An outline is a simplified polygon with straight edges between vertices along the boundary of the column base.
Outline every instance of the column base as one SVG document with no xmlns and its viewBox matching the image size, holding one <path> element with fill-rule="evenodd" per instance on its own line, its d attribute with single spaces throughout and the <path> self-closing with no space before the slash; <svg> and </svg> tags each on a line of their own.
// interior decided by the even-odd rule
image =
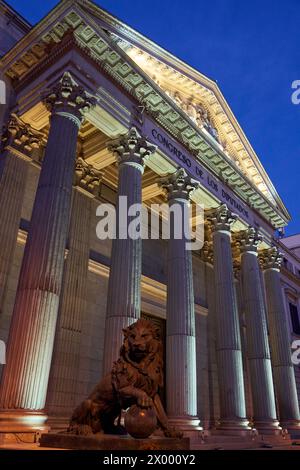
<svg viewBox="0 0 300 470">
<path fill-rule="evenodd" d="M 29 433 L 44 432 L 48 432 L 49 427 L 46 423 L 48 417 L 44 412 L 36 411 L 23 410 L 19 409 L 20 410 L 6 410 L 0 411 L 0 433 Z"/>
<path fill-rule="evenodd" d="M 284 421 L 280 421 L 280 424 L 283 430 L 287 430 L 288 434 L 293 438 L 296 439 L 300 439 L 300 420 L 286 420 Z"/>
<path fill-rule="evenodd" d="M 222 420 L 212 432 L 213 435 L 222 435 L 227 434 L 225 435 L 240 436 L 251 436 L 253 433 L 253 429 L 249 426 L 249 422 L 246 418 L 244 419 L 234 419 L 230 420 L 230 419 L 226 420 L 226 419 Z"/>
<path fill-rule="evenodd" d="M 273 435 L 278 436 L 282 436 L 283 432 L 283 430 L 280 425 L 278 420 L 264 420 L 266 421 L 260 420 L 254 420 L 254 427 L 257 431 L 259 435 L 268 435 L 272 436 Z"/>
<path fill-rule="evenodd" d="M 171 427 L 173 426 L 177 428 L 179 430 L 183 432 L 184 437 L 189 437 L 191 441 L 191 442 L 195 441 L 200 438 L 200 433 L 203 429 L 201 425 L 200 427 L 200 422 L 199 418 L 191 416 L 192 417 L 183 416 L 185 417 L 172 417 L 168 418 L 168 421 Z"/>
<path fill-rule="evenodd" d="M 185 417 L 170 417 L 169 416 L 168 421 L 171 426 L 174 426 L 183 431 L 202 431 L 202 426 L 200 426 L 200 422 L 199 418 L 191 416 L 192 417 L 183 416 Z"/>
</svg>

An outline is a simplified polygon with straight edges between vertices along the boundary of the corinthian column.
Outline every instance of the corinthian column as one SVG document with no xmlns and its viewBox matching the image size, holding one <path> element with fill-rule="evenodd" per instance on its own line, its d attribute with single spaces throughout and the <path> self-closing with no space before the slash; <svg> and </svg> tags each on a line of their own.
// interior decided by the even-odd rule
<svg viewBox="0 0 300 470">
<path fill-rule="evenodd" d="M 68 253 L 64 267 L 63 279 L 53 356 L 50 374 L 47 398 L 47 410 L 50 417 L 51 423 L 58 424 L 60 420 L 65 424 L 79 400 L 77 383 L 78 379 L 78 371 L 80 363 L 80 347 L 83 316 L 85 311 L 87 278 L 90 248 L 90 230 L 91 202 L 93 198 L 99 196 L 100 190 L 100 182 L 102 174 L 85 162 L 82 158 L 78 158 L 76 162 L 71 217 L 68 239 Z"/>
<path fill-rule="evenodd" d="M 258 231 L 251 227 L 246 231 L 239 233 L 235 239 L 240 249 L 241 253 L 242 288 L 246 322 L 247 352 L 248 359 L 252 393 L 254 426 L 261 434 L 280 433 L 279 423 L 277 419 L 273 381 L 267 328 L 265 307 L 259 267 L 257 256 L 257 250 L 262 238 L 258 235 Z"/>
<path fill-rule="evenodd" d="M 270 338 L 271 353 L 276 395 L 279 411 L 279 416 L 282 427 L 287 428 L 293 435 L 293 431 L 300 435 L 300 418 L 296 384 L 295 381 L 294 368 L 291 359 L 291 341 L 285 311 L 285 306 L 280 279 L 280 271 L 282 260 L 282 256 L 276 247 L 260 252 L 260 259 L 264 274 L 268 312 L 268 318 Z"/>
<path fill-rule="evenodd" d="M 233 432 L 249 429 L 246 417 L 245 399 L 240 329 L 234 280 L 231 244 L 231 228 L 238 216 L 231 213 L 224 203 L 209 215 L 209 219 L 212 223 L 213 235 L 214 265 L 215 290 L 216 300 L 215 308 L 216 322 L 216 343 L 219 383 L 220 401 L 220 422 L 218 429 Z"/>
<path fill-rule="evenodd" d="M 160 185 L 166 190 L 169 207 L 170 238 L 168 244 L 167 267 L 167 320 L 166 347 L 167 361 L 166 379 L 167 401 L 167 413 L 171 421 L 182 429 L 194 429 L 200 424 L 197 415 L 197 388 L 196 365 L 196 343 L 192 259 L 192 254 L 185 244 L 190 240 L 189 233 L 189 201 L 190 195 L 200 184 L 191 179 L 182 168 L 173 174 L 160 180 Z"/>
<path fill-rule="evenodd" d="M 128 236 L 128 227 L 131 221 L 136 217 L 128 215 L 128 209 L 135 204 L 142 204 L 142 177 L 146 160 L 157 148 L 145 140 L 133 126 L 127 134 L 116 139 L 109 144 L 109 149 L 116 154 L 119 167 L 119 179 L 116 209 L 116 237 L 112 243 L 110 274 L 108 289 L 103 368 L 104 374 L 110 372 L 113 362 L 118 358 L 123 336 L 122 330 L 138 319 L 140 315 L 141 289 L 142 247 L 142 238 L 133 239 Z"/>
<path fill-rule="evenodd" d="M 33 129 L 14 114 L 12 114 L 2 136 L 1 149 L 0 157 L 2 170 L 0 174 L 0 277 L 0 316 L 2 311 L 4 296 L 17 237 L 20 222 L 22 206 L 27 176 L 28 165 L 31 160 L 34 149 L 38 149 L 43 142 L 45 138 L 44 134 Z"/>
<path fill-rule="evenodd" d="M 35 200 L 28 236 L 23 258 L 10 330 L 7 351 L 7 362 L 4 370 L 0 395 L 0 430 L 18 431 L 24 429 L 41 428 L 44 424 L 46 417 L 43 411 L 45 403 L 61 287 L 66 241 L 70 212 L 72 184 L 74 172 L 78 131 L 83 118 L 83 112 L 93 104 L 93 100 L 72 78 L 70 74 L 66 72 L 60 81 L 45 99 L 45 103 L 51 113 L 51 119 L 49 135 Z"/>
</svg>

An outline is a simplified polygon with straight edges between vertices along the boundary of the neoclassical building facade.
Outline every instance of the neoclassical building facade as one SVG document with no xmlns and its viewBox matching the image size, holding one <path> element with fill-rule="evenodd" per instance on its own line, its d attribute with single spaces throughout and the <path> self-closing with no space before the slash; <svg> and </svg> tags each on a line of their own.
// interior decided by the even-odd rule
<svg viewBox="0 0 300 470">
<path fill-rule="evenodd" d="M 292 341 L 299 337 L 300 256 L 298 240 L 281 238 L 278 234 L 290 219 L 288 212 L 215 82 L 190 67 L 88 0 L 64 0 L 33 27 L 4 2 L 0 2 L 1 78 L 6 87 L 6 101 L 0 107 L 1 134 L 0 181 L 0 338 L 7 345 L 6 364 L 1 366 L 0 409 L 0 435 L 64 428 L 73 409 L 88 394 L 117 357 L 122 340 L 122 329 L 142 316 L 152 319 L 160 327 L 165 347 L 165 386 L 162 394 L 169 419 L 188 434 L 204 429 L 206 433 L 250 435 L 255 428 L 259 435 L 280 436 L 286 428 L 291 436 L 300 435 L 299 397 L 300 393 L 300 370 L 292 361 Z M 186 249 L 185 239 L 176 239 L 172 231 L 169 239 L 134 239 L 117 237 L 113 240 L 97 238 L 98 206 L 104 203 L 112 204 L 120 213 L 120 196 L 127 196 L 128 205 L 179 204 L 182 208 L 203 204 L 205 223 L 203 248 L 191 251 Z M 192 220 L 194 229 L 199 222 L 195 216 Z"/>
</svg>

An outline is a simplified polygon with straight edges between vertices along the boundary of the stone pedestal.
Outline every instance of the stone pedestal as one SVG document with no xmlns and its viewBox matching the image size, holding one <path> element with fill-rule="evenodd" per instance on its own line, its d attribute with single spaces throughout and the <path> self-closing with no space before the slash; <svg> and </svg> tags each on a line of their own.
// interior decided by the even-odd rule
<svg viewBox="0 0 300 470">
<path fill-rule="evenodd" d="M 264 274 L 267 302 L 271 352 L 273 370 L 277 402 L 279 410 L 279 417 L 281 426 L 288 429 L 291 434 L 300 436 L 300 419 L 299 406 L 295 379 L 294 368 L 291 359 L 291 336 L 288 329 L 288 325 L 285 310 L 285 306 L 280 278 L 280 269 L 282 261 L 282 256 L 276 247 L 260 252 L 260 259 Z"/>
<path fill-rule="evenodd" d="M 67 234 L 70 212 L 72 184 L 75 164 L 77 137 L 83 111 L 91 106 L 92 100 L 73 80 L 69 73 L 65 73 L 62 79 L 46 99 L 46 103 L 52 114 L 48 141 L 36 196 L 18 284 L 7 349 L 7 361 L 3 372 L 0 396 L 0 432 L 8 427 L 13 431 L 17 432 L 25 427 L 29 429 L 44 428 L 46 417 L 44 409 L 51 361 L 61 285 Z"/>
<path fill-rule="evenodd" d="M 234 279 L 231 245 L 231 227 L 237 217 L 229 211 L 226 205 L 223 205 L 208 215 L 212 224 L 213 234 L 214 266 L 216 305 L 216 329 L 217 339 L 216 343 L 220 398 L 220 422 L 218 426 L 218 430 L 234 433 L 249 431 L 248 422 L 246 415 L 244 385 L 240 330 Z"/>
<path fill-rule="evenodd" d="M 178 438 L 151 437 L 146 439 L 136 439 L 126 436 L 118 436 L 101 434 L 97 436 L 78 436 L 70 434 L 43 434 L 40 441 L 40 447 L 71 449 L 78 450 L 97 450 L 120 451 L 126 451 L 130 450 L 134 451 L 177 450 L 190 450 L 189 438 L 176 439 Z"/>
<path fill-rule="evenodd" d="M 117 203 L 116 237 L 113 241 L 112 245 L 110 275 L 108 288 L 103 367 L 104 375 L 111 370 L 113 362 L 118 358 L 123 336 L 122 330 L 137 320 L 140 316 L 141 290 L 142 246 L 142 238 L 133 239 L 129 237 L 128 232 L 129 223 L 135 218 L 127 213 L 132 205 L 142 204 L 142 177 L 146 160 L 156 149 L 141 136 L 134 127 L 127 134 L 111 142 L 108 148 L 117 155 L 119 166 L 119 179 Z"/>
<path fill-rule="evenodd" d="M 166 387 L 167 393 L 167 412 L 170 422 L 184 431 L 199 429 L 199 420 L 197 416 L 197 397 L 195 324 L 192 257 L 191 251 L 186 248 L 186 243 L 190 241 L 189 232 L 189 217 L 188 210 L 190 193 L 200 184 L 192 180 L 187 175 L 183 169 L 179 169 L 177 172 L 161 180 L 160 185 L 166 190 L 170 211 L 170 239 L 168 243 L 167 268 L 168 272 L 167 279 L 167 333 L 166 337 L 167 353 Z"/>
<path fill-rule="evenodd" d="M 257 255 L 257 249 L 261 239 L 255 229 L 249 228 L 248 230 L 239 234 L 236 238 L 237 243 L 240 248 L 241 254 L 242 288 L 246 323 L 247 355 L 249 366 L 253 406 L 253 418 L 255 428 L 262 434 L 280 434 L 281 430 L 277 419 L 271 361 L 268 340 L 265 306 L 264 301 Z"/>
</svg>

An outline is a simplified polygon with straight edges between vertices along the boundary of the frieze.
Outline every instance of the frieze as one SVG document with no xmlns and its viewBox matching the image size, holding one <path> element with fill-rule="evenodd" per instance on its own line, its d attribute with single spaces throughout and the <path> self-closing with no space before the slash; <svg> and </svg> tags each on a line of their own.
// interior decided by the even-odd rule
<svg viewBox="0 0 300 470">
<path fill-rule="evenodd" d="M 253 217 L 248 208 L 245 204 L 232 194 L 230 190 L 224 186 L 221 182 L 214 177 L 192 156 L 187 154 L 181 147 L 165 134 L 162 130 L 152 126 L 150 122 L 145 122 L 146 135 L 165 153 L 178 163 L 178 165 L 183 167 L 197 180 L 220 200 L 225 203 L 244 220 L 249 224 L 254 223 Z"/>
</svg>

